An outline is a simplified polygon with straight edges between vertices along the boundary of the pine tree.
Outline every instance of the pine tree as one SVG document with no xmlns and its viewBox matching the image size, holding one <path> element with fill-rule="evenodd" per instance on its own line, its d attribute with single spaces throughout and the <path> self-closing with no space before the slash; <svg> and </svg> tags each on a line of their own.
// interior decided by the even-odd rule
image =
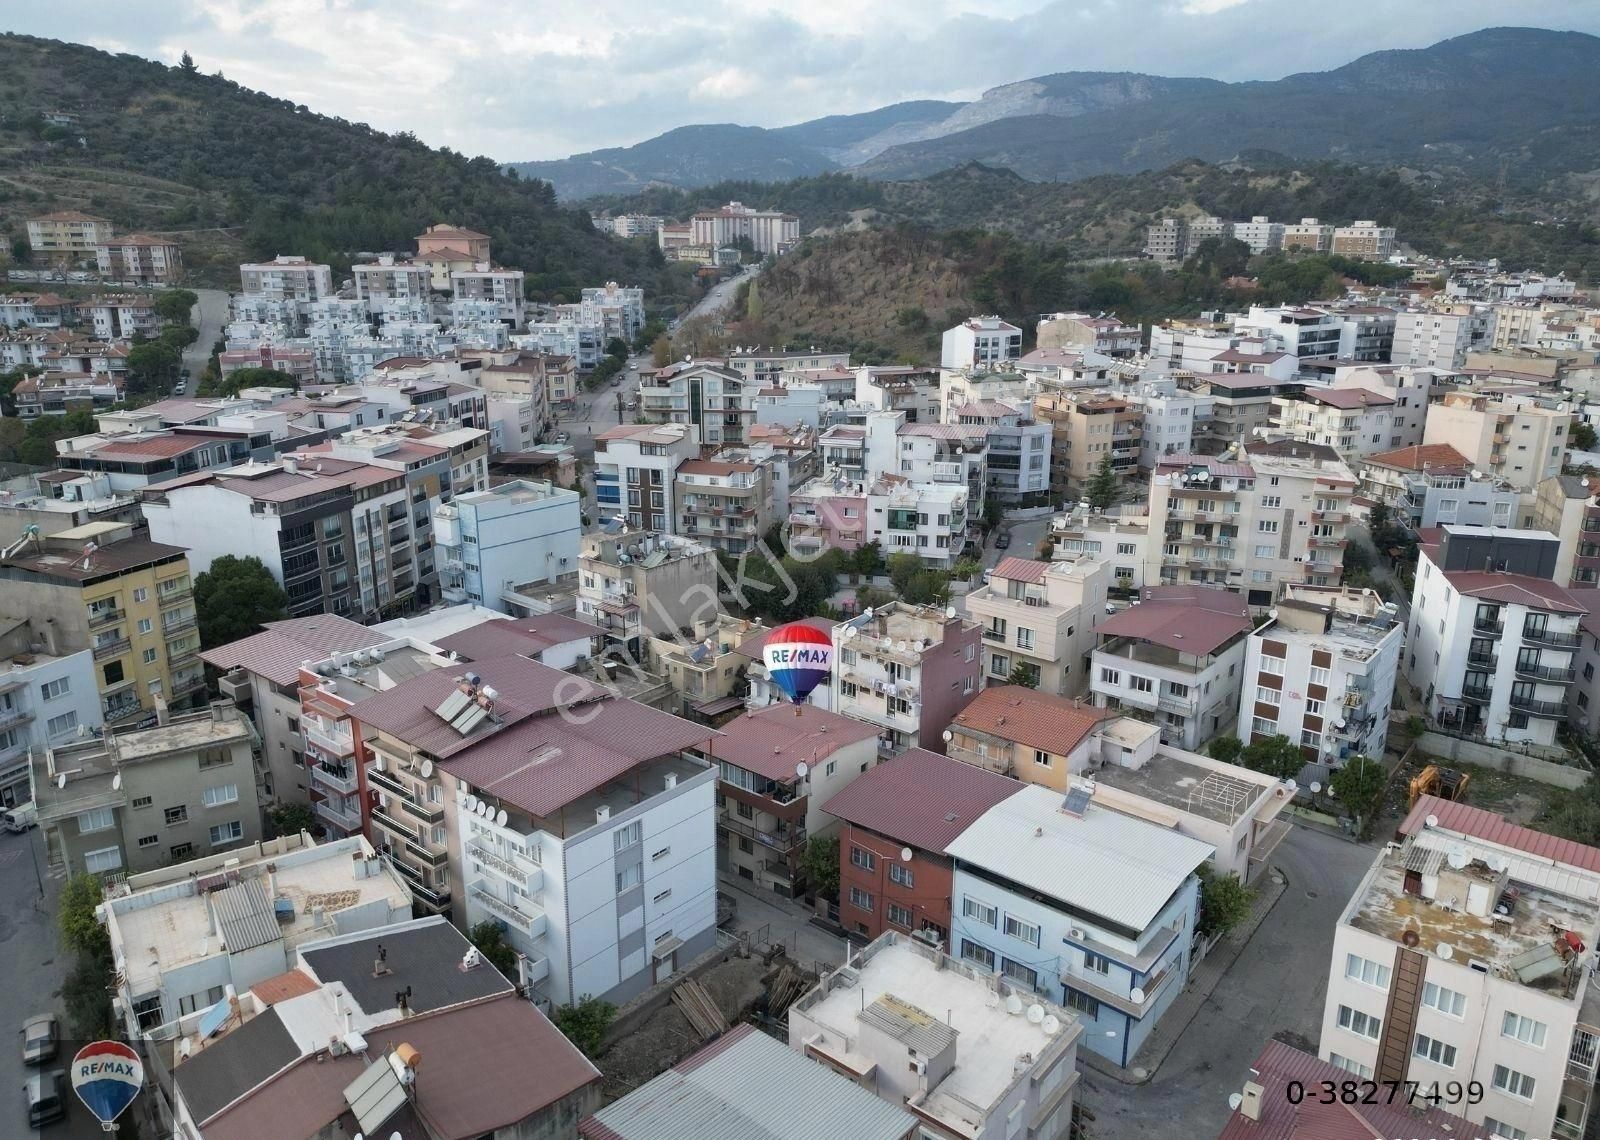
<svg viewBox="0 0 1600 1140">
<path fill-rule="evenodd" d="M 1110 452 L 1103 455 L 1099 466 L 1088 486 L 1085 496 L 1092 507 L 1102 510 L 1112 505 L 1117 498 L 1118 488 L 1116 473 L 1112 466 Z"/>
<path fill-rule="evenodd" d="M 186 75 L 192 75 L 196 73 L 198 69 L 191 55 L 188 51 L 183 51 L 180 62 L 180 68 Z"/>
</svg>

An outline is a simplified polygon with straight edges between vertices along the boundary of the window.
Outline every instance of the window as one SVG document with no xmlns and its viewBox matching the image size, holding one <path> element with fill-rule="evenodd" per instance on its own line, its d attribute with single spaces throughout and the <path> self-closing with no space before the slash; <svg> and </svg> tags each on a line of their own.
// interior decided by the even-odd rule
<svg viewBox="0 0 1600 1140">
<path fill-rule="evenodd" d="M 1307 729 L 1302 729 L 1300 741 L 1301 746 L 1316 749 L 1320 749 L 1322 741 L 1322 733 Z"/>
<path fill-rule="evenodd" d="M 229 784 L 214 787 L 210 787 L 203 790 L 203 802 L 206 807 L 217 807 L 237 802 L 238 798 L 237 784 Z"/>
<path fill-rule="evenodd" d="M 1319 716 L 1323 716 L 1323 701 L 1312 698 L 1307 698 L 1305 702 L 1305 710 L 1306 715 Z"/>
<path fill-rule="evenodd" d="M 629 864 L 618 869 L 615 873 L 616 892 L 621 893 L 638 885 L 642 878 L 642 871 L 639 864 Z"/>
<path fill-rule="evenodd" d="M 1045 751 L 1035 749 L 1034 754 L 1034 763 L 1038 766 L 1049 768 L 1052 762 L 1051 754 Z"/>
<path fill-rule="evenodd" d="M 963 959 L 973 962 L 991 971 L 994 969 L 995 956 L 993 951 L 971 940 L 963 939 L 961 955 Z"/>
<path fill-rule="evenodd" d="M 1115 686 L 1120 684 L 1120 673 L 1112 669 L 1102 667 L 1100 674 L 1100 680 L 1102 683 Z"/>
<path fill-rule="evenodd" d="M 147 601 L 149 597 L 149 590 L 145 587 L 138 587 L 133 590 L 133 599 L 134 603 L 143 603 Z"/>
<path fill-rule="evenodd" d="M 1276 706 L 1281 705 L 1281 691 L 1277 689 L 1258 685 L 1256 692 L 1256 701 Z"/>
<path fill-rule="evenodd" d="M 1030 989 L 1037 989 L 1038 975 L 1035 969 L 1009 959 L 1002 959 L 1001 973 L 1006 977 L 1025 985 Z"/>
<path fill-rule="evenodd" d="M 1254 547 L 1254 556 L 1257 558 L 1266 558 L 1268 559 L 1276 557 L 1277 552 L 1277 548 L 1269 544 L 1261 544 Z"/>
<path fill-rule="evenodd" d="M 85 870 L 90 873 L 104 873 L 118 870 L 122 865 L 121 850 L 115 846 L 91 851 L 85 852 L 84 857 Z"/>
<path fill-rule="evenodd" d="M 1535 1084 L 1534 1078 L 1501 1065 L 1495 1065 L 1492 1072 L 1491 1086 L 1514 1097 L 1531 1100 L 1534 1096 Z"/>
<path fill-rule="evenodd" d="M 142 659 L 144 664 L 151 664 L 155 663 L 158 657 L 158 651 L 154 648 L 147 648 L 142 653 Z"/>
<path fill-rule="evenodd" d="M 159 841 L 159 836 L 152 835 L 141 837 L 137 840 L 137 846 L 142 849 L 155 846 Z"/>
<path fill-rule="evenodd" d="M 1373 1069 L 1369 1066 L 1363 1064 L 1335 1053 L 1330 1053 L 1330 1063 L 1339 1068 L 1359 1077 L 1370 1080 L 1373 1076 Z"/>
<path fill-rule="evenodd" d="M 994 928 L 997 924 L 998 914 L 997 908 L 983 903 L 970 897 L 965 897 L 963 901 L 963 916 Z"/>
<path fill-rule="evenodd" d="M 642 838 L 642 821 L 635 821 L 614 832 L 614 851 L 620 851 L 641 842 Z"/>
<path fill-rule="evenodd" d="M 230 822 L 213 826 L 209 830 L 209 841 L 214 846 L 235 841 L 242 838 L 242 825 L 240 821 L 230 821 Z"/>
<path fill-rule="evenodd" d="M 1509 1011 L 1504 1013 L 1501 1034 L 1537 1048 L 1543 1048 L 1545 1043 L 1547 1028 L 1545 1024 Z"/>
<path fill-rule="evenodd" d="M 1130 675 L 1129 682 L 1129 688 L 1137 692 L 1149 693 L 1153 691 L 1154 686 L 1151 678 L 1138 675 Z"/>
<path fill-rule="evenodd" d="M 670 852 L 670 846 L 658 850 L 652 854 L 652 861 L 658 861 L 667 856 Z"/>
<path fill-rule="evenodd" d="M 990 672 L 996 675 L 1009 675 L 1010 669 L 1009 657 L 1001 654 L 991 654 Z"/>
<path fill-rule="evenodd" d="M 203 769 L 230 764 L 233 759 L 233 752 L 231 748 L 223 747 L 202 750 L 199 755 L 199 767 Z M 295 729 L 297 725 L 291 725 L 291 730 Z"/>
<path fill-rule="evenodd" d="M 57 737 L 73 731 L 77 728 L 78 720 L 76 711 L 70 711 L 50 719 L 47 724 L 47 732 L 50 737 Z"/>
<path fill-rule="evenodd" d="M 1350 1007 L 1341 1005 L 1338 1009 L 1337 1019 L 1339 1027 L 1360 1036 L 1375 1040 L 1379 1039 L 1381 1032 L 1381 1018 L 1375 1017 Z"/>
<path fill-rule="evenodd" d="M 1070 988 L 1065 991 L 1065 1007 L 1091 1019 L 1098 1019 L 1099 1013 L 1099 1001 Z"/>
<path fill-rule="evenodd" d="M 851 852 L 851 865 L 869 871 L 875 870 L 876 862 L 876 857 L 874 853 L 852 845 Z"/>
<path fill-rule="evenodd" d="M 174 825 L 183 823 L 187 821 L 187 805 L 166 808 L 164 813 L 166 825 Z"/>
<path fill-rule="evenodd" d="M 1326 668 L 1311 666 L 1309 674 L 1309 683 L 1327 686 L 1330 682 L 1330 670 Z"/>
<path fill-rule="evenodd" d="M 653 897 L 653 902 L 658 904 L 669 898 L 672 893 L 672 888 L 667 888 Z"/>
<path fill-rule="evenodd" d="M 1108 976 L 1110 969 L 1110 960 L 1103 955 L 1089 951 L 1083 951 L 1083 963 L 1085 969 Z"/>
<path fill-rule="evenodd" d="M 740 801 L 735 804 L 736 813 L 739 818 L 749 820 L 754 819 L 755 812 L 752 805 Z"/>
<path fill-rule="evenodd" d="M 1264 534 L 1277 534 L 1279 531 L 1279 524 L 1278 520 L 1273 520 L 1263 519 L 1258 521 L 1258 532 Z"/>
<path fill-rule="evenodd" d="M 887 918 L 890 923 L 908 929 L 912 926 L 913 919 L 912 912 L 909 908 L 899 904 L 890 902 L 887 909 Z"/>
<path fill-rule="evenodd" d="M 153 624 L 152 619 L 146 618 L 138 620 L 138 632 L 142 635 L 151 633 L 153 629 Z"/>
<path fill-rule="evenodd" d="M 67 676 L 47 682 L 41 686 L 42 699 L 46 701 L 52 700 L 65 695 L 70 692 L 70 680 Z"/>
<path fill-rule="evenodd" d="M 194 851 L 193 843 L 186 842 L 174 845 L 170 849 L 170 854 L 172 862 L 180 862 L 192 858 Z"/>
<path fill-rule="evenodd" d="M 904 864 L 896 862 L 889 865 L 889 880 L 908 889 L 914 886 L 914 878 L 912 869 Z"/>
<path fill-rule="evenodd" d="M 79 814 L 77 818 L 80 834 L 90 833 L 109 829 L 115 826 L 115 819 L 114 810 L 110 808 L 100 808 Z"/>
<path fill-rule="evenodd" d="M 1463 1018 L 1466 1002 L 1466 995 L 1432 983 L 1425 983 L 1422 1000 L 1423 1004 L 1449 1016 L 1457 1018 Z"/>
<path fill-rule="evenodd" d="M 1253 735 L 1259 735 L 1274 736 L 1278 734 L 1276 720 L 1259 717 L 1253 717 L 1251 727 Z"/>
<path fill-rule="evenodd" d="M 1034 630 L 1022 627 L 1018 627 L 1016 631 L 1016 644 L 1019 649 L 1030 650 L 1034 648 L 1035 643 L 1034 638 Z"/>
<path fill-rule="evenodd" d="M 873 895 L 853 885 L 850 889 L 849 896 L 851 905 L 870 914 L 874 908 Z"/>
<path fill-rule="evenodd" d="M 1413 1056 L 1447 1068 L 1454 1068 L 1456 1059 L 1456 1047 L 1419 1033 L 1415 1038 Z"/>
<path fill-rule="evenodd" d="M 1017 940 L 1022 941 L 1036 947 L 1040 946 L 1040 929 L 1037 925 L 1032 924 L 1008 914 L 1005 918 L 1004 931 L 1006 935 Z"/>
<path fill-rule="evenodd" d="M 147 808 L 152 805 L 152 797 L 148 796 L 140 796 L 134 798 L 131 802 L 131 807 L 136 809 Z"/>
<path fill-rule="evenodd" d="M 1525 1131 L 1514 1127 L 1486 1116 L 1483 1121 L 1483 1126 L 1488 1133 L 1493 1136 L 1505 1138 L 1505 1140 L 1527 1140 L 1527 1135 Z"/>
<path fill-rule="evenodd" d="M 1366 959 L 1352 953 L 1347 955 L 1345 977 L 1387 991 L 1390 975 L 1390 967 L 1374 961 Z"/>
<path fill-rule="evenodd" d="M 1261 656 L 1259 664 L 1259 673 L 1277 676 L 1283 676 L 1285 671 L 1285 659 L 1271 656 Z"/>
</svg>

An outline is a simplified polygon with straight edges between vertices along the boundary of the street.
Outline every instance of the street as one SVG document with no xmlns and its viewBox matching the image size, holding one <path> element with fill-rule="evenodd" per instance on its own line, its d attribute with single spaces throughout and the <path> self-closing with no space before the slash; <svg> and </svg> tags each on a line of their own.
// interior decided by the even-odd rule
<svg viewBox="0 0 1600 1140">
<path fill-rule="evenodd" d="M 761 933 L 764 941 L 784 944 L 791 958 L 810 968 L 813 963 L 822 963 L 826 967 L 836 967 L 843 964 L 846 945 L 845 940 L 810 922 L 811 911 L 799 903 L 758 889 L 742 879 L 719 870 L 718 889 L 733 896 L 737 904 L 736 918 L 729 928 L 734 933 Z"/>
<path fill-rule="evenodd" d="M 201 374 L 208 363 L 213 346 L 220 339 L 229 314 L 229 294 L 223 290 L 196 289 L 198 300 L 192 311 L 191 320 L 199 335 L 196 341 L 183 352 L 182 367 L 190 372 L 186 395 L 192 396 Z"/>
</svg>

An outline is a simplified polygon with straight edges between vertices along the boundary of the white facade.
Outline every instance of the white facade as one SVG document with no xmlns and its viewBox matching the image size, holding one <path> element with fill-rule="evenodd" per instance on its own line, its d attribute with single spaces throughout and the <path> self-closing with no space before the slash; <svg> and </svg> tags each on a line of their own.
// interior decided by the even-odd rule
<svg viewBox="0 0 1600 1140">
<path fill-rule="evenodd" d="M 511 614 L 504 595 L 512 586 L 551 581 L 577 572 L 581 523 L 580 495 L 545 482 L 519 480 L 456 496 L 452 502 L 434 507 L 433 518 L 442 597 L 448 603 L 468 602 Z"/>
<path fill-rule="evenodd" d="M 416 313 L 420 306 L 425 312 L 430 298 L 431 269 L 427 264 L 399 260 L 385 254 L 375 263 L 352 266 L 357 299 L 365 303 L 369 312 L 375 316 L 392 313 L 399 315 Z"/>
<path fill-rule="evenodd" d="M 1026 500 L 1038 501 L 1049 493 L 1051 448 L 1054 435 L 1051 423 L 1034 419 L 1031 402 L 1015 406 L 1002 401 L 974 401 L 948 410 L 955 425 L 983 427 L 987 433 L 988 448 L 986 470 L 988 493 L 996 496 L 1003 502 L 1013 504 Z"/>
<path fill-rule="evenodd" d="M 1393 401 L 1389 396 L 1363 389 L 1347 388 L 1327 391 L 1307 390 L 1302 397 L 1275 397 L 1273 401 L 1279 432 L 1291 438 L 1325 445 L 1334 448 L 1346 462 L 1356 463 L 1360 458 L 1402 446 L 1401 439 L 1392 429 Z"/>
<path fill-rule="evenodd" d="M 1465 363 L 1467 352 L 1488 340 L 1489 316 L 1479 311 L 1452 312 L 1424 311 L 1407 311 L 1397 314 L 1391 358 L 1394 364 L 1445 369 L 1459 369 Z"/>
<path fill-rule="evenodd" d="M 1092 653 L 1089 681 L 1097 707 L 1137 708 L 1153 714 L 1160 728 L 1162 743 L 1195 752 L 1213 737 L 1224 734 L 1236 718 L 1245 653 L 1245 639 L 1235 640 L 1214 653 L 1198 655 L 1170 650 L 1162 646 L 1112 639 Z"/>
<path fill-rule="evenodd" d="M 779 211 L 753 209 L 736 200 L 731 202 L 715 210 L 696 213 L 690 220 L 690 242 L 694 245 L 716 248 L 733 245 L 746 238 L 756 252 L 765 254 L 782 253 L 799 240 L 799 218 Z"/>
<path fill-rule="evenodd" d="M 613 428 L 603 433 L 596 445 L 594 473 L 597 511 L 603 517 L 623 516 L 630 527 L 672 532 L 676 516 L 675 489 L 678 466 L 699 455 L 699 429 L 691 424 L 663 424 Z"/>
<path fill-rule="evenodd" d="M 98 733 L 103 721 L 102 705 L 97 686 L 99 677 L 89 650 L 57 657 L 46 652 L 30 653 L 31 664 L 21 664 L 14 657 L 6 673 L 0 675 L 0 805 L 8 807 L 33 799 L 29 765 L 30 750 L 42 755 L 47 748 L 73 742 L 81 728 Z"/>
<path fill-rule="evenodd" d="M 1267 216 L 1254 216 L 1247 222 L 1235 222 L 1232 227 L 1234 238 L 1248 245 L 1252 254 L 1258 254 L 1282 247 L 1286 228 L 1283 223 L 1270 221 Z"/>
<path fill-rule="evenodd" d="M 476 301 L 490 304 L 495 318 L 517 327 L 523 324 L 525 315 L 524 274 L 522 270 L 499 268 L 483 263 L 468 269 L 451 270 L 450 281 L 452 296 L 455 301 Z"/>
<path fill-rule="evenodd" d="M 996 316 L 978 316 L 943 332 L 940 364 L 942 368 L 996 368 L 1021 357 L 1022 330 Z"/>
<path fill-rule="evenodd" d="M 281 255 L 269 262 L 240 264 L 241 290 L 245 297 L 273 301 L 315 302 L 331 296 L 334 292 L 331 269 L 327 264 L 311 263 L 304 257 Z"/>
<path fill-rule="evenodd" d="M 1143 417 L 1139 464 L 1143 470 L 1153 470 L 1163 456 L 1194 452 L 1197 425 L 1211 416 L 1214 402 L 1210 394 L 1198 394 L 1186 389 L 1179 389 L 1174 381 L 1168 379 L 1143 382 L 1124 397 L 1140 408 Z"/>
</svg>

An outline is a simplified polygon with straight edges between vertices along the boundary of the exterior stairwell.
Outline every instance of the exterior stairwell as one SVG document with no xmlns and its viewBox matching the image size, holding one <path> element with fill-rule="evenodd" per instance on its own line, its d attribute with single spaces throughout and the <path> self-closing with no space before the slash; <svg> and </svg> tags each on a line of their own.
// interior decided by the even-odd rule
<svg viewBox="0 0 1600 1140">
<path fill-rule="evenodd" d="M 1426 963 L 1425 954 L 1401 945 L 1397 950 L 1381 1032 L 1375 1079 L 1380 1082 L 1405 1080 L 1415 1031 L 1418 1007 L 1421 1001 Z"/>
</svg>

